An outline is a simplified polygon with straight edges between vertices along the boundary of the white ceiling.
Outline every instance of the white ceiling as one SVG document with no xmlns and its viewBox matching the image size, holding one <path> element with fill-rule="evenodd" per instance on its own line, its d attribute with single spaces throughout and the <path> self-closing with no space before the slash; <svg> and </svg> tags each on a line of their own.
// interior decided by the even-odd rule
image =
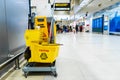
<svg viewBox="0 0 120 80">
<path fill-rule="evenodd" d="M 101 10 L 116 3 L 119 2 L 120 2 L 120 0 L 91 0 L 93 1 L 86 6 L 80 10 L 79 10 L 77 14 L 80 16 L 81 15 L 85 15 L 87 11 L 88 13 L 88 15 Z M 61 3 L 69 2 L 71 0 L 56 0 L 56 2 Z M 61 14 L 59 13 L 61 12 L 55 12 L 55 15 L 65 15 L 63 14 L 65 13 Z M 71 2 L 75 1 L 76 0 L 72 0 Z M 101 6 L 97 6 L 100 4 L 101 4 Z M 68 15 L 69 15 L 69 13 L 65 14 Z M 53 1 L 55 0 L 50 0 Z M 81 0 L 78 1 L 80 2 Z M 77 8 L 76 7 L 76 9 L 77 9 Z M 61 16 L 61 17 L 62 17 L 63 16 Z"/>
<path fill-rule="evenodd" d="M 118 2 L 120 2 L 120 0 L 94 0 L 89 4 L 88 3 L 87 7 L 85 7 L 78 13 L 81 14 L 85 14 L 87 12 L 90 14 L 103 9 Z M 101 4 L 101 6 L 100 7 L 97 5 Z"/>
</svg>

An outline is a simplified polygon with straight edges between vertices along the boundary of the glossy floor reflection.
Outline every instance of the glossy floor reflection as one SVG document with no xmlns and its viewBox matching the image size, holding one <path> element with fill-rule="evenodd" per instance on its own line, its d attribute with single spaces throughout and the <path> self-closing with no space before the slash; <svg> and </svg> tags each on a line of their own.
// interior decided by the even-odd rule
<svg viewBox="0 0 120 80">
<path fill-rule="evenodd" d="M 59 58 L 58 56 L 56 66 L 57 68 L 58 76 L 59 77 L 55 78 L 52 76 L 31 75 L 26 79 L 23 75 L 22 70 L 18 70 L 13 72 L 6 80 L 116 80 L 120 80 L 120 75 L 119 77 L 120 71 L 120 36 L 113 36 L 97 34 L 85 33 L 76 33 L 78 34 L 70 33 L 65 33 L 61 34 L 58 34 L 57 37 L 57 43 L 60 43 L 64 45 L 60 47 Z"/>
</svg>

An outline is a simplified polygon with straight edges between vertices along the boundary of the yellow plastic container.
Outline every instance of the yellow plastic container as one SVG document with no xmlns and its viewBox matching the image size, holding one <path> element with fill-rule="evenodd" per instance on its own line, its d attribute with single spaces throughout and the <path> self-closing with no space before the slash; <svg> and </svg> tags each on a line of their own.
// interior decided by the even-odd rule
<svg viewBox="0 0 120 80">
<path fill-rule="evenodd" d="M 37 44 L 32 44 L 30 48 L 31 50 L 31 59 L 30 57 L 29 62 L 33 62 L 44 63 L 53 63 L 56 59 L 58 55 L 59 48 L 59 44 L 45 44 L 41 45 Z"/>
<path fill-rule="evenodd" d="M 42 43 L 47 43 L 48 42 L 48 38 L 44 37 L 42 36 L 44 36 L 43 33 L 42 29 L 38 30 L 26 30 L 25 34 L 24 38 L 25 36 L 26 46 L 31 46 L 32 43 L 39 43 L 37 44 Z"/>
<path fill-rule="evenodd" d="M 26 46 L 30 46 L 32 42 L 33 43 L 39 43 L 41 41 L 41 37 L 40 33 L 41 35 L 41 30 L 27 30 L 26 29 L 25 34 L 24 38 L 25 36 Z"/>
</svg>

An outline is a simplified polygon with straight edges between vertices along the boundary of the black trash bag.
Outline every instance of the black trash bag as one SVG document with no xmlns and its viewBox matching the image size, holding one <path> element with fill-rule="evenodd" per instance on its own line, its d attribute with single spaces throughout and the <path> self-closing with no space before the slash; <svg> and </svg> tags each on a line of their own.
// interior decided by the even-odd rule
<svg viewBox="0 0 120 80">
<path fill-rule="evenodd" d="M 31 57 L 31 52 L 29 47 L 27 47 L 24 54 L 24 58 L 27 60 L 29 60 Z"/>
</svg>

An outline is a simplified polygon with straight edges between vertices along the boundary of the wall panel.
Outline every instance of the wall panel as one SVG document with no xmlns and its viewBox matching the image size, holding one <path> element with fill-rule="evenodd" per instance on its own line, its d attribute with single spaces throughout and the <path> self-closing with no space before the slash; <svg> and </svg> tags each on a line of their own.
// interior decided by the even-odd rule
<svg viewBox="0 0 120 80">
<path fill-rule="evenodd" d="M 8 47 L 7 40 L 8 42 L 7 37 L 6 24 L 5 10 L 5 1 L 4 0 L 0 0 L 0 63 L 1 63 L 7 58 L 8 52 Z"/>
<path fill-rule="evenodd" d="M 24 45 L 25 45 L 24 37 L 24 33 L 28 26 L 27 24 L 28 22 L 28 0 L 6 0 L 6 6 L 7 20 L 7 27 L 8 33 L 9 47 L 9 51 L 11 51 Z"/>
<path fill-rule="evenodd" d="M 28 26 L 28 16 L 29 8 L 28 10 L 29 6 L 28 8 L 29 5 L 28 0 L 0 0 L 0 64 L 1 64 L 10 58 L 8 55 L 9 53 L 14 54 L 15 54 L 17 50 L 19 52 L 23 49 L 22 46 L 25 45 L 24 37 L 24 33 Z M 3 68 L 5 69 L 0 70 L 0 77 L 12 67 L 13 67 L 14 62 L 10 64 L 7 66 Z"/>
</svg>

